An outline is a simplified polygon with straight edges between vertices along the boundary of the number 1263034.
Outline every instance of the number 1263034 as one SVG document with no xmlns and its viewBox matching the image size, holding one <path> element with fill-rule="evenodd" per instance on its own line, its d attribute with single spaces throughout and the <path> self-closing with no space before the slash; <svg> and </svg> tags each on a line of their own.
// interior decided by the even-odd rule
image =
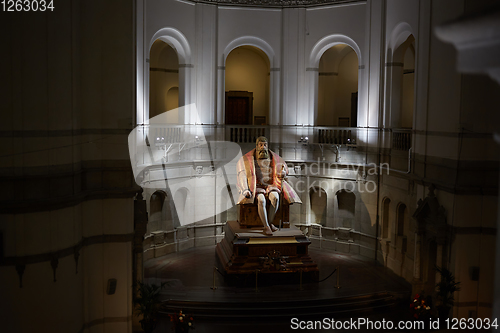
<svg viewBox="0 0 500 333">
<path fill-rule="evenodd" d="M 1 10 L 5 12 L 33 12 L 42 11 L 40 12 L 49 11 L 54 11 L 55 7 L 54 6 L 54 0 L 2 0 L 0 2 L 1 6 Z"/>
<path fill-rule="evenodd" d="M 497 329 L 499 325 L 496 318 L 492 319 L 486 318 L 459 318 L 461 319 L 455 318 L 449 318 L 445 320 L 446 324 L 446 329 L 457 330 L 465 330 L 469 329 L 474 330 L 483 329 L 488 330 L 491 328 Z"/>
</svg>

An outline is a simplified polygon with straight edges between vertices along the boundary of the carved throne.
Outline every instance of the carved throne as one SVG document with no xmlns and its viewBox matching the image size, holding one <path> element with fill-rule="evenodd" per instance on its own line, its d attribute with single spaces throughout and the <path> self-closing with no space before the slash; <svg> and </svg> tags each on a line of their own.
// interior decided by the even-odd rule
<svg viewBox="0 0 500 333">
<path fill-rule="evenodd" d="M 238 221 L 241 227 L 251 228 L 252 227 L 262 227 L 263 225 L 260 218 L 258 214 L 258 208 L 256 203 L 251 204 L 242 204 L 238 205 Z M 272 222 L 276 227 L 280 228 L 280 219 L 281 221 L 281 228 L 290 228 L 289 209 L 290 204 L 283 202 L 276 213 L 274 220 Z M 270 203 L 268 203 L 266 208 L 269 208 Z"/>
</svg>

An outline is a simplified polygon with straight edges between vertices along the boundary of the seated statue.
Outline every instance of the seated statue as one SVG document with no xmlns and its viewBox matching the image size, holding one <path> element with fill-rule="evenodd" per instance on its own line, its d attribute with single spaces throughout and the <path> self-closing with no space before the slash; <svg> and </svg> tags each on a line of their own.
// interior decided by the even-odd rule
<svg viewBox="0 0 500 333">
<path fill-rule="evenodd" d="M 237 204 L 252 204 L 257 198 L 258 214 L 264 227 L 264 234 L 270 236 L 278 229 L 272 224 L 280 203 L 280 193 L 285 201 L 290 204 L 297 203 L 302 203 L 299 197 L 290 185 L 286 182 L 285 178 L 288 174 L 288 167 L 282 158 L 277 154 L 268 149 L 268 139 L 262 136 L 256 139 L 256 148 L 241 157 L 237 164 L 237 185 L 240 194 L 240 198 Z M 269 211 L 265 210 L 269 200 Z"/>
</svg>

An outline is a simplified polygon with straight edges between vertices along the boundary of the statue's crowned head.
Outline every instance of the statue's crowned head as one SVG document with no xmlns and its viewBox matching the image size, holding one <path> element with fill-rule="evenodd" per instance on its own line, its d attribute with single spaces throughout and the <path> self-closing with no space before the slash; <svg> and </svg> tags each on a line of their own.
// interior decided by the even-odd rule
<svg viewBox="0 0 500 333">
<path fill-rule="evenodd" d="M 266 137 L 262 136 L 261 136 L 257 138 L 256 143 L 256 154 L 258 159 L 265 159 L 269 158 L 268 145 L 268 141 Z"/>
</svg>

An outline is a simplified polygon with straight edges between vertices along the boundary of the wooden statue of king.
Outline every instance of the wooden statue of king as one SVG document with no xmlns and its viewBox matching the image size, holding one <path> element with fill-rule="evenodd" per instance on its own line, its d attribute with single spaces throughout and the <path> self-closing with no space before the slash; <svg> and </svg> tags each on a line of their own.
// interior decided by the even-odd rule
<svg viewBox="0 0 500 333">
<path fill-rule="evenodd" d="M 237 204 L 253 204 L 257 199 L 258 213 L 264 227 L 263 234 L 271 236 L 277 229 L 272 222 L 279 207 L 280 201 L 280 195 L 289 204 L 298 203 L 302 203 L 298 195 L 287 182 L 288 168 L 285 162 L 279 155 L 268 149 L 268 139 L 262 136 L 257 138 L 256 143 L 256 148 L 241 157 L 237 164 L 237 185 L 240 196 Z M 268 202 L 270 203 L 268 211 L 266 208 Z"/>
</svg>

